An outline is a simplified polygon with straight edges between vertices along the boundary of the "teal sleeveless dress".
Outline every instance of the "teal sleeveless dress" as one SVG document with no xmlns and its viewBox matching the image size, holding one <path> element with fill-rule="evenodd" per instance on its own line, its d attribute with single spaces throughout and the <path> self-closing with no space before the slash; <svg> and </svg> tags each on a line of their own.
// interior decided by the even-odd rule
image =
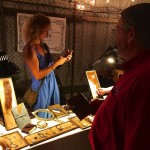
<svg viewBox="0 0 150 150">
<path fill-rule="evenodd" d="M 33 75 L 31 73 L 32 85 L 31 83 L 32 88 L 34 91 L 38 91 L 39 87 L 41 86 L 37 99 L 37 102 L 33 107 L 34 110 L 41 109 L 47 109 L 48 107 L 49 106 L 55 104 L 60 104 L 60 95 L 57 83 L 55 76 L 54 71 L 51 71 L 44 79 L 42 86 L 41 85 L 42 79 L 39 80 L 35 79 Z M 45 44 L 43 44 L 43 48 L 48 52 L 46 56 L 44 56 L 38 53 L 39 52 L 35 49 L 37 56 L 37 57 L 39 61 L 39 69 L 43 69 L 51 65 L 52 65 L 53 61 L 52 60 L 51 54 L 49 53 L 49 49 L 47 45 Z M 48 118 L 51 116 L 49 116 L 50 114 L 45 113 L 41 112 L 37 115 L 43 118 Z"/>
</svg>

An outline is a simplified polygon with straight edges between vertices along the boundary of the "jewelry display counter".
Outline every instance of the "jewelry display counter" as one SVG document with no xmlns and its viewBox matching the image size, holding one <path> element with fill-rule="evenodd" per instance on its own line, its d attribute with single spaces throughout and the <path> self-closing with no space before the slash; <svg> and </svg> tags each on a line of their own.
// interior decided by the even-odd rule
<svg viewBox="0 0 150 150">
<path fill-rule="evenodd" d="M 66 109 L 62 106 L 58 104 L 52 105 L 45 109 L 39 109 L 33 112 L 29 111 L 26 106 L 28 106 L 23 102 L 17 105 L 17 102 L 11 78 L 2 78 L 0 81 L 0 104 L 2 107 L 2 124 L 0 124 L 0 149 L 7 150 L 11 149 L 12 150 L 18 150 L 23 149 L 21 150 L 33 149 L 40 150 L 45 149 L 58 150 L 62 149 L 69 150 L 91 150 L 91 148 L 88 139 L 88 135 L 91 124 L 91 120 L 93 120 L 92 115 L 91 118 L 80 121 L 82 119 L 86 117 L 87 115 L 81 118 L 77 114 L 75 115 L 76 112 Z M 79 111 L 83 111 L 81 106 Z M 2 125 L 5 124 L 5 127 Z"/>
<path fill-rule="evenodd" d="M 31 119 L 31 123 L 35 125 L 39 124 L 39 121 L 41 124 L 45 122 L 45 126 L 43 126 L 43 129 L 37 127 L 30 134 L 23 133 L 19 128 L 17 128 L 7 131 L 1 124 L 0 127 L 0 138 L 4 138 L 9 140 L 8 141 L 11 147 L 15 149 L 27 150 L 30 149 L 36 150 L 47 149 L 58 150 L 64 148 L 62 149 L 69 150 L 83 150 L 83 149 L 87 150 L 91 150 L 91 148 L 88 140 L 88 136 L 91 124 L 90 125 L 87 121 L 87 125 L 85 120 L 80 123 L 81 127 L 79 126 L 78 125 L 77 121 L 80 121 L 76 118 L 75 114 L 72 113 L 68 115 L 61 118 L 57 118 L 52 120 L 46 121 L 42 121 L 36 118 Z"/>
</svg>

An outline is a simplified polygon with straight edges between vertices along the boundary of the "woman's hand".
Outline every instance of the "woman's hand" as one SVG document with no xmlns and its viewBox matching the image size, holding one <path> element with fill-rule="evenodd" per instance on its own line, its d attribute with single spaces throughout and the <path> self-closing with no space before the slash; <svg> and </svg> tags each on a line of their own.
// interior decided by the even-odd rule
<svg viewBox="0 0 150 150">
<path fill-rule="evenodd" d="M 66 55 L 65 56 L 67 59 L 67 61 L 70 61 L 72 57 L 72 53 L 73 51 L 68 49 Z"/>
<path fill-rule="evenodd" d="M 65 64 L 64 63 L 69 61 L 72 57 L 72 50 L 67 50 L 67 52 L 65 56 L 60 56 L 59 59 L 54 62 L 53 66 L 53 70 L 58 66 Z"/>
<path fill-rule="evenodd" d="M 100 88 L 97 90 L 98 94 L 104 96 L 102 95 L 107 94 L 112 90 L 113 86 L 109 86 L 111 87 L 104 88 Z"/>
<path fill-rule="evenodd" d="M 102 95 L 102 96 L 107 93 L 106 92 L 105 90 L 107 89 L 103 88 L 99 88 L 97 91 L 98 95 Z"/>
<path fill-rule="evenodd" d="M 67 61 L 67 57 L 60 56 L 56 63 L 57 63 L 57 66 L 62 65 Z"/>
</svg>

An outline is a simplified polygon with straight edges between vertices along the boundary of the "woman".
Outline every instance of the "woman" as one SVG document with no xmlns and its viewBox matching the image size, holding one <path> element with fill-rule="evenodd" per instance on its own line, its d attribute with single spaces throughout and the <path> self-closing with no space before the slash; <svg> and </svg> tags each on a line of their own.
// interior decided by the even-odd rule
<svg viewBox="0 0 150 150">
<path fill-rule="evenodd" d="M 102 96 L 106 94 L 110 93 L 111 89 L 112 91 L 113 86 L 109 86 L 111 87 L 101 88 L 100 88 L 97 90 L 98 94 L 98 95 L 102 95 Z"/>
<path fill-rule="evenodd" d="M 110 86 L 105 88 L 100 88 L 97 90 L 98 94 L 98 95 L 102 95 L 102 96 L 106 94 L 109 94 L 111 91 L 113 87 L 114 86 Z M 113 78 L 114 82 L 117 82 L 119 78 L 123 75 L 123 70 L 121 70 L 115 69 L 113 72 Z"/>
<path fill-rule="evenodd" d="M 25 63 L 29 69 L 31 73 L 31 77 L 32 81 L 31 86 L 34 91 L 36 91 L 40 88 L 39 94 L 38 95 L 37 102 L 33 107 L 34 110 L 39 109 L 44 109 L 51 105 L 60 103 L 60 99 L 59 92 L 54 72 L 53 70 L 58 66 L 62 65 L 66 62 L 70 60 L 72 56 L 72 52 L 68 51 L 66 56 L 65 57 L 61 56 L 60 57 L 59 59 L 53 62 L 51 55 L 49 52 L 49 48 L 43 41 L 46 37 L 50 28 L 50 21 L 48 17 L 44 15 L 40 14 L 37 14 L 30 18 L 29 22 L 26 25 L 26 27 L 24 31 L 24 38 L 26 42 L 26 43 L 23 50 L 23 55 Z M 41 117 L 47 117 L 46 114 L 42 114 Z"/>
</svg>

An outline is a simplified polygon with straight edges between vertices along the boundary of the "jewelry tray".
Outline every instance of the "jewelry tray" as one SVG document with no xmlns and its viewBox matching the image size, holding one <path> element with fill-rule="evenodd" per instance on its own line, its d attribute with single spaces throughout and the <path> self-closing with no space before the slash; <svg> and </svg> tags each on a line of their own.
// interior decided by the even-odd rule
<svg viewBox="0 0 150 150">
<path fill-rule="evenodd" d="M 6 141 L 5 145 L 6 144 L 7 145 L 12 149 L 18 150 L 27 146 L 28 146 L 28 144 L 18 131 L 16 131 L 14 132 L 0 136 L 1 139 L 2 137 L 4 141 Z"/>
<path fill-rule="evenodd" d="M 81 120 L 76 116 L 75 117 L 69 118 L 70 122 L 71 122 L 76 125 L 82 129 L 84 129 L 89 127 L 93 124 L 92 123 L 88 117 L 88 116 L 85 118 Z"/>
<path fill-rule="evenodd" d="M 67 132 L 72 130 L 78 128 L 78 126 L 74 124 L 71 123 L 73 122 L 67 121 L 69 122 L 62 123 L 46 129 L 40 131 L 29 135 L 24 137 L 27 142 L 30 146 L 37 144 L 41 142 L 52 138 Z"/>
<path fill-rule="evenodd" d="M 50 105 L 48 108 L 54 115 L 57 119 L 58 118 L 68 115 L 68 113 L 61 105 L 57 104 L 53 105 Z"/>
</svg>

